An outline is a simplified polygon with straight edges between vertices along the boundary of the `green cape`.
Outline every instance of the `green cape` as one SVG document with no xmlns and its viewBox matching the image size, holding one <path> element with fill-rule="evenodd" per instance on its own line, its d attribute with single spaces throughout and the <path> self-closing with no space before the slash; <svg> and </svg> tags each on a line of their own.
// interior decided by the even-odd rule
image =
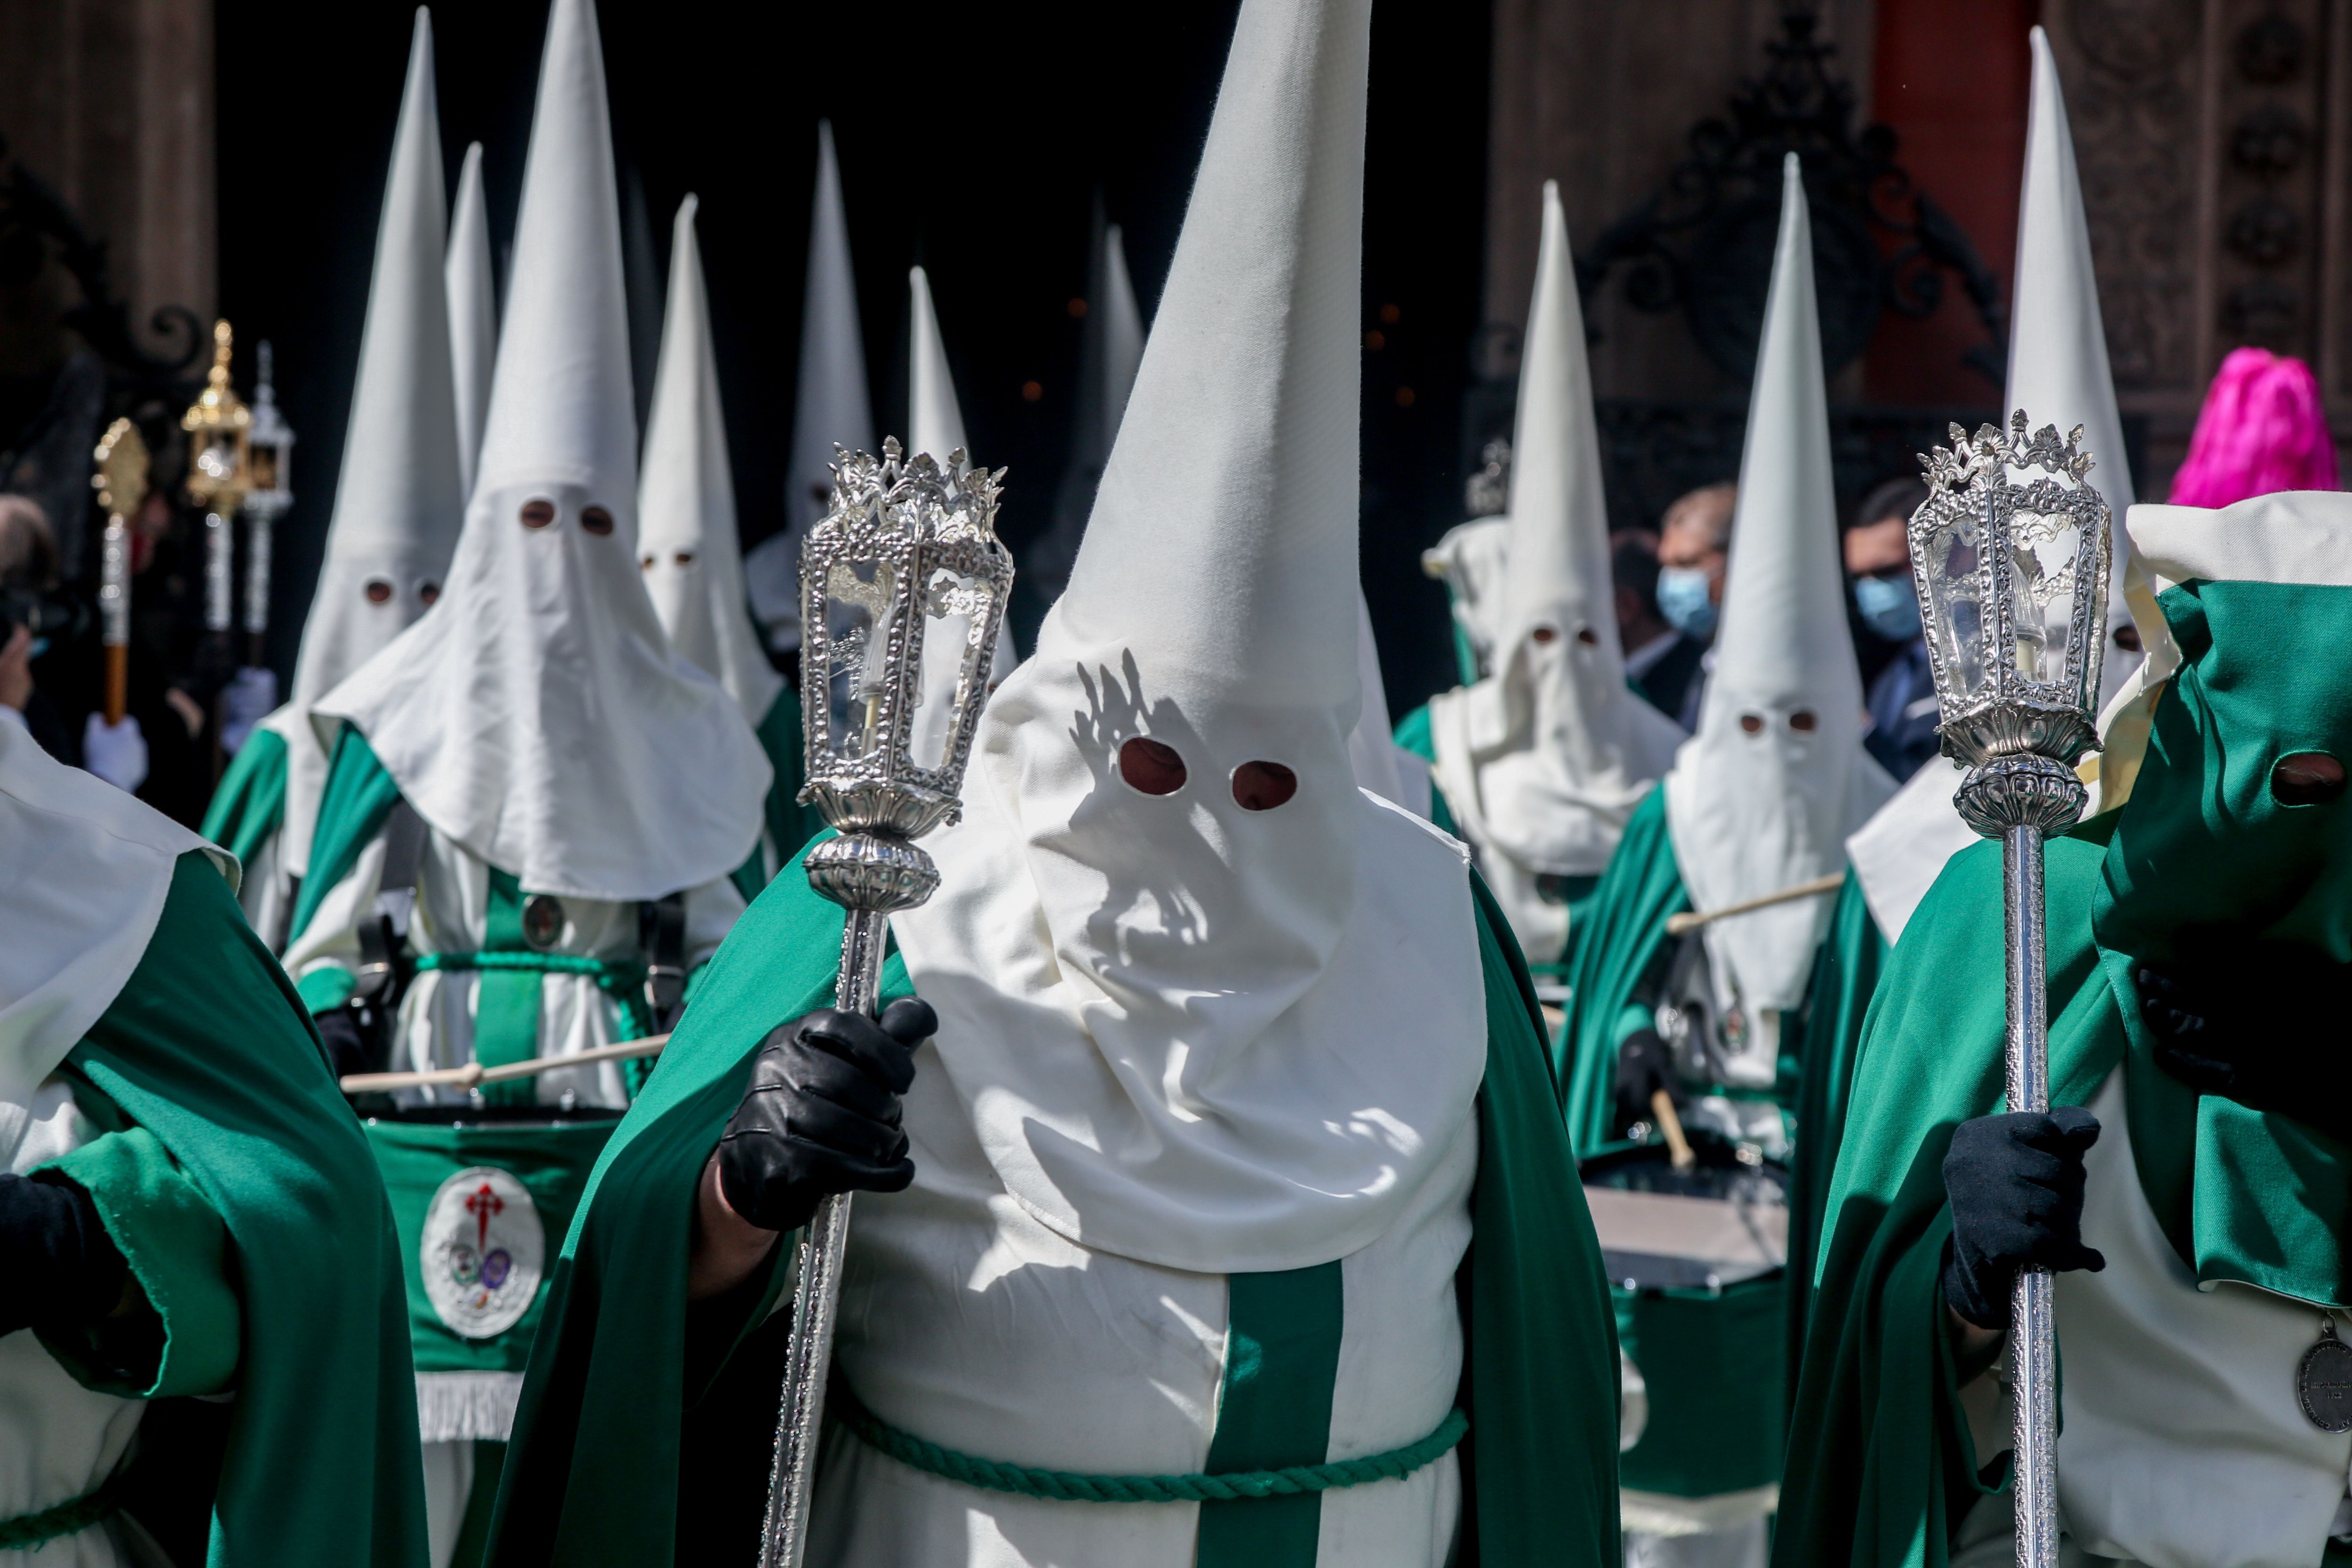
<svg viewBox="0 0 2352 1568">
<path fill-rule="evenodd" d="M 2284 753 L 2315 749 L 2352 757 L 2352 699 L 2329 656 L 2352 636 L 2352 590 L 2221 582 L 2169 589 L 2159 601 L 2186 660 L 2157 707 L 2139 780 L 2125 806 L 2045 847 L 2051 1102 L 2084 1104 L 2120 1063 L 2140 1188 L 2175 1250 L 2200 1279 L 2239 1279 L 2317 1304 L 2352 1305 L 2342 1240 L 2352 1219 L 2352 1150 L 2298 1122 L 2196 1093 L 2154 1067 L 2130 974 L 2133 959 L 2193 949 L 2200 927 L 2310 942 L 2341 962 L 2352 957 L 2343 879 L 2352 842 L 2352 803 L 2283 807 L 2268 795 L 2270 767 Z M 1988 841 L 1952 858 L 1891 954 L 1864 1028 L 1824 1215 L 1775 1550 L 1784 1568 L 1826 1563 L 1941 1567 L 1952 1531 L 1985 1487 L 1956 1400 L 1938 1276 L 1949 1225 L 1940 1166 L 1957 1123 L 2002 1106 L 2004 913 L 2000 846 Z"/>
<path fill-rule="evenodd" d="M 350 875 L 363 850 L 381 829 L 400 795 L 398 786 L 358 730 L 346 723 L 341 730 L 322 792 L 310 854 L 309 873 L 302 881 L 288 931 L 289 943 L 301 937 L 327 893 Z"/>
<path fill-rule="evenodd" d="M 1688 907 L 1665 816 L 1664 789 L 1654 787 L 1636 807 L 1591 899 L 1587 920 L 1571 929 L 1568 969 L 1570 995 L 1565 1025 L 1554 1051 L 1568 1131 L 1580 1151 L 1591 1152 L 1615 1139 L 1612 1123 L 1616 1050 L 1628 1033 L 1649 1023 L 1649 1010 L 1635 1001 L 1636 992 L 1665 947 L 1665 921 Z"/>
<path fill-rule="evenodd" d="M 688 1384 L 685 1280 L 696 1182 L 741 1092 L 752 1050 L 773 1026 L 832 999 L 844 914 L 793 876 L 778 878 L 732 931 L 656 1071 L 608 1146 L 562 1254 L 530 1366 L 500 1490 L 489 1560 L 500 1568 L 549 1563 L 656 1568 L 672 1562 L 679 1524 L 675 1481 L 694 1409 L 754 1360 L 739 1339 L 732 1364 L 707 1382 Z M 1460 1273 L 1468 1353 L 1462 1402 L 1473 1423 L 1461 1458 L 1467 1495 L 1462 1565 L 1615 1567 L 1617 1562 L 1615 1345 L 1596 1242 L 1556 1114 L 1528 975 L 1482 889 L 1478 908 L 1490 1026 L 1472 1247 Z M 884 995 L 907 991 L 904 963 L 894 955 L 884 970 Z"/>
<path fill-rule="evenodd" d="M 200 832 L 206 839 L 227 849 L 244 865 L 283 824 L 288 776 L 288 745 L 283 738 L 273 731 L 256 727 L 226 768 L 206 809 Z"/>
<path fill-rule="evenodd" d="M 210 1528 L 211 1568 L 422 1567 L 426 1555 L 415 1410 L 400 1259 L 381 1180 L 291 987 L 246 921 L 225 881 L 201 854 L 181 858 L 154 937 L 125 986 L 68 1063 L 164 1146 L 226 1225 L 245 1328 Z"/>
<path fill-rule="evenodd" d="M 1791 1150 L 1787 1276 L 1789 1289 L 1789 1367 L 1792 1380 L 1801 1358 L 1822 1209 L 1843 1131 L 1853 1068 L 1867 1016 L 1889 949 L 1869 909 L 1859 879 L 1850 867 L 1817 957 L 1808 993 L 1809 1014 L 1801 1048 L 1795 1115 L 1801 1136 Z"/>
<path fill-rule="evenodd" d="M 787 684 L 782 688 L 756 731 L 775 775 L 765 803 L 765 824 L 778 856 L 785 855 L 793 847 L 806 844 L 825 826 L 821 814 L 813 807 L 800 805 L 795 800 L 803 782 L 805 750 L 802 706 L 796 687 Z M 759 884 L 744 889 L 747 902 L 757 895 Z"/>
</svg>

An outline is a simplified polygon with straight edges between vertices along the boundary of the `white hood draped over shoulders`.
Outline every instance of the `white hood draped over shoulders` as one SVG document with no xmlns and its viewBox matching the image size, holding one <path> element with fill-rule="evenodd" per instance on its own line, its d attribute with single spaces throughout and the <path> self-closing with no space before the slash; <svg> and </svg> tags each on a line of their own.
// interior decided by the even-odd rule
<svg viewBox="0 0 2352 1568">
<path fill-rule="evenodd" d="M 1715 664 L 1696 733 L 1684 744 L 1665 782 L 1667 823 L 1682 879 L 1695 909 L 1711 911 L 1839 872 L 1845 861 L 1844 840 L 1894 794 L 1894 782 L 1863 747 L 1863 689 L 1846 621 L 1807 203 L 1794 153 L 1786 160 L 1780 226 L 1752 391 Z M 1707 924 L 1705 937 L 1722 1005 L 1783 1012 L 1801 1004 L 1833 900 L 1808 897 Z"/>
<path fill-rule="evenodd" d="M 755 728 L 763 720 L 784 685 L 761 647 L 746 601 L 730 464 L 696 225 L 698 198 L 688 195 L 675 217 L 667 314 L 648 418 L 639 495 L 639 565 L 656 609 L 676 651 L 717 679 Z"/>
<path fill-rule="evenodd" d="M 444 594 L 431 610 L 318 706 L 356 725 L 416 812 L 439 834 L 535 890 L 622 902 L 657 898 L 730 873 L 757 844 L 771 770 L 734 698 L 672 649 L 639 574 L 635 442 L 613 158 L 599 41 L 590 0 L 556 0 L 551 17 L 516 231 L 512 289 L 500 338 L 478 478 Z"/>
<path fill-rule="evenodd" d="M 110 1007 L 143 956 L 163 909 L 178 858 L 192 850 L 205 850 L 234 886 L 238 868 L 234 858 L 115 786 L 48 757 L 22 725 L 0 722 L 0 840 L 10 847 L 0 871 L 0 1149 L 13 1148 L 22 1129 L 5 1125 L 22 1114 L 34 1091 Z"/>
<path fill-rule="evenodd" d="M 1430 706 L 1437 784 L 1526 952 L 1542 962 L 1561 952 L 1568 936 L 1568 904 L 1544 889 L 1547 878 L 1598 876 L 1605 868 L 1636 805 L 1671 763 L 1685 732 L 1628 688 L 1617 629 L 1600 451 L 1572 257 L 1557 185 L 1548 181 L 1543 190 L 1540 253 L 1521 370 L 1499 602 L 1488 678 L 1435 698 Z"/>
<path fill-rule="evenodd" d="M 465 495 L 445 257 L 444 184 L 429 16 L 420 7 L 389 170 L 345 446 L 311 610 L 305 622 L 289 702 L 268 724 L 287 743 L 287 790 L 278 862 L 286 872 L 304 876 L 331 759 L 310 713 L 321 699 L 421 616 L 441 593 L 464 513 Z"/>
<path fill-rule="evenodd" d="M 1213 1273 L 1296 1268 L 1343 1258 L 1385 1232 L 1423 1186 L 1471 1114 L 1486 1057 L 1484 986 L 1466 868 L 1456 844 L 1357 787 L 1347 744 L 1360 708 L 1356 565 L 1361 203 L 1370 17 L 1369 0 L 1245 0 L 1170 278 L 1066 591 L 982 718 L 961 823 L 928 839 L 944 880 L 929 905 L 892 918 L 915 987 L 940 1010 L 939 1058 L 992 1169 L 1022 1208 L 1063 1237 L 1150 1264 Z"/>
</svg>

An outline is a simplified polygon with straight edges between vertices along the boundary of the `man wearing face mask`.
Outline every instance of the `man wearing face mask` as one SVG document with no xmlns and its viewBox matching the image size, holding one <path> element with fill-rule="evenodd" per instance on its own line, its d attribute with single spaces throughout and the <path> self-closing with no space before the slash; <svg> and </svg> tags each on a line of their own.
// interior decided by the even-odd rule
<svg viewBox="0 0 2352 1568">
<path fill-rule="evenodd" d="M 1985 842 L 1952 858 L 1894 951 L 1863 1047 L 1834 1180 L 1782 1503 L 1781 1563 L 1914 1562 L 1922 1537 L 1948 1542 L 1956 1565 L 2011 1562 L 2013 1526 L 2000 1465 L 2009 1416 L 1993 1378 L 2018 1267 L 2056 1269 L 2055 1326 L 2063 1369 L 2056 1489 L 2067 1551 L 2161 1568 L 2333 1563 L 2352 1544 L 2352 1419 L 2342 1338 L 2352 1300 L 2352 1133 L 2326 1056 L 2352 991 L 2352 947 L 2342 915 L 2352 708 L 2334 655 L 2352 631 L 2352 497 L 2303 491 L 2205 509 L 2137 505 L 2127 520 L 2133 550 L 2166 588 L 2159 604 L 2178 654 L 2138 757 L 2105 758 L 2109 778 L 2131 778 L 2127 799 L 2046 847 L 2051 1112 L 2003 1113 L 2002 851 Z"/>
<path fill-rule="evenodd" d="M 442 595 L 425 615 L 312 707 L 341 725 L 284 958 L 343 1073 L 564 1059 L 668 1029 L 689 972 L 713 952 L 745 904 L 730 877 L 755 851 L 771 771 L 735 698 L 673 650 L 645 587 L 637 556 L 635 447 L 616 197 L 600 45 L 588 0 L 556 0 L 550 19 L 514 241 L 513 289 L 499 347 L 477 479 Z M 435 1568 L 478 1554 L 548 1274 L 589 1171 L 646 1073 L 643 1058 L 564 1066 L 480 1089 L 415 1089 L 371 1104 L 366 1127 L 391 1195 L 412 1282 L 410 1316 Z"/>
<path fill-rule="evenodd" d="M 1868 494 L 1843 541 L 1844 562 L 1857 614 L 1870 637 L 1878 644 L 1884 660 L 1869 683 L 1866 700 L 1870 721 L 1864 745 L 1899 783 L 1937 754 L 1939 716 L 1909 558 L 1906 529 L 1910 515 L 1926 498 L 1925 485 L 1916 479 L 1904 478 L 1885 482 Z"/>
<path fill-rule="evenodd" d="M 806 1557 L 814 1568 L 1004 1568 L 1043 1563 L 1148 1568 L 1438 1568 L 1449 1563 L 1615 1568 L 1616 1384 L 1598 1254 L 1549 1083 L 1526 973 L 1454 841 L 1356 784 L 1348 742 L 1360 711 L 1356 546 L 1361 183 L 1370 8 L 1367 0 L 1245 0 L 1165 293 L 1066 590 L 980 720 L 960 821 L 923 839 L 942 879 L 929 903 L 894 915 L 878 1021 L 830 1010 L 843 917 L 793 873 L 773 883 L 730 940 L 589 1194 L 537 1343 L 495 1530 L 500 1568 L 719 1562 L 751 1546 L 766 1476 L 713 1498 L 698 1444 L 711 1408 L 746 1387 L 774 1409 L 774 1374 L 738 1342 L 785 1299 L 793 1230 L 825 1193 L 856 1189 Z"/>
<path fill-rule="evenodd" d="M 1697 724 L 1658 788 L 1636 808 L 1571 948 L 1570 1007 L 1558 1050 L 1564 1112 L 1592 1183 L 1614 1185 L 1622 1170 L 1685 1196 L 1777 1202 L 1788 1160 L 1804 1008 L 1848 835 L 1890 795 L 1894 784 L 1862 745 L 1862 686 L 1844 614 L 1805 193 L 1791 154 L 1738 494 L 1739 518 L 1726 574 L 1721 627 Z M 1623 1457 L 1622 1496 L 1630 1563 L 1639 1568 L 1762 1564 L 1785 1422 L 1785 1279 L 1769 1260 L 1716 1290 L 1664 1272 L 1614 1289 L 1621 1348 L 1648 1383 L 1648 1424 Z M 1631 1228 L 1603 1245 L 1641 1249 L 1649 1240 Z"/>
<path fill-rule="evenodd" d="M 445 270 L 445 203 L 429 18 L 419 16 L 393 152 L 341 469 L 310 613 L 305 623 L 289 700 L 262 721 L 234 756 L 211 801 L 201 831 L 236 856 L 244 868 L 239 898 L 256 931 L 275 950 L 284 945 L 297 890 L 306 875 L 333 741 L 314 724 L 313 705 L 424 613 L 439 595 L 465 509 Z"/>
<path fill-rule="evenodd" d="M 1722 606 L 1731 538 L 1737 512 L 1738 487 L 1725 481 L 1695 489 L 1675 500 L 1662 518 L 1657 552 L 1659 569 L 1655 600 L 1660 614 L 1687 641 L 1707 647 L 1713 643 Z M 1674 715 L 1686 731 L 1696 729 L 1705 680 L 1690 680 Z"/>
</svg>

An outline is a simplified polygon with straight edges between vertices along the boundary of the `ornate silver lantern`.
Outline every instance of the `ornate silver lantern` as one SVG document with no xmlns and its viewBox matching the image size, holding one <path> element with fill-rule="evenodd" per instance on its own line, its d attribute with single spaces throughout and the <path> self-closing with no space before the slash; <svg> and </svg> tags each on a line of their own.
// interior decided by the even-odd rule
<svg viewBox="0 0 2352 1568">
<path fill-rule="evenodd" d="M 294 503 L 289 486 L 290 451 L 296 437 L 275 402 L 272 344 L 265 340 L 258 344 L 257 382 L 247 433 L 247 489 L 242 509 L 247 522 L 247 568 L 241 625 L 248 638 L 247 665 L 263 665 L 268 623 L 274 524 Z"/>
<path fill-rule="evenodd" d="M 2086 795 L 2071 764 L 2099 745 L 2095 725 L 2110 563 L 2110 510 L 2084 478 L 2094 465 L 2078 426 L 2062 443 L 2053 426 L 2027 437 L 2028 416 L 2014 411 L 2008 437 L 1988 424 L 1972 438 L 1954 424 L 1951 447 L 1921 457 L 1931 493 L 1910 520 L 1908 537 L 1941 717 L 1942 751 L 1969 768 L 1954 804 L 1977 833 L 2003 841 L 2007 939 L 2006 1103 L 2011 1111 L 2049 1110 L 2043 841 L 2075 823 Z M 2022 1568 L 2054 1568 L 2058 1541 L 2055 1493 L 2056 1386 L 2052 1275 L 2027 1268 L 2015 1279 L 2011 1334 L 2017 1559 Z M 2011 474 L 2042 474 L 2020 484 Z"/>
<path fill-rule="evenodd" d="M 185 486 L 189 500 L 205 510 L 205 623 L 208 633 L 225 638 L 232 626 L 234 542 L 230 525 L 248 492 L 250 410 L 235 393 L 229 377 L 234 339 L 228 321 L 219 320 L 215 326 L 215 359 L 204 391 L 181 421 L 193 439 Z"/>
<path fill-rule="evenodd" d="M 881 458 L 839 449 L 830 510 L 803 541 L 802 682 L 806 781 L 798 799 L 816 807 L 840 836 L 816 845 L 803 861 L 813 888 L 847 910 L 835 1006 L 869 1015 L 875 1010 L 887 913 L 923 903 L 939 885 L 936 865 L 911 840 L 960 815 L 960 792 L 1013 574 L 1013 560 L 992 528 L 1003 471 L 971 468 L 960 448 L 942 466 L 922 454 L 902 463 L 899 443 L 887 439 Z M 846 1194 L 824 1200 L 803 1234 L 761 1568 L 797 1568 L 803 1557 L 850 1205 Z M 916 726 L 927 668 L 943 671 L 951 661 L 957 672 L 948 721 Z"/>
</svg>

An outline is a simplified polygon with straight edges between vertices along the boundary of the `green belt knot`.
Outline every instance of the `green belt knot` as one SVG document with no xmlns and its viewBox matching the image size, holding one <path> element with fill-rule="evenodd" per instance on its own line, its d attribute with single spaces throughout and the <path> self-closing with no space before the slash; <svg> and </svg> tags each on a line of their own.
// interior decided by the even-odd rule
<svg viewBox="0 0 2352 1568">
<path fill-rule="evenodd" d="M 1404 1477 L 1427 1466 L 1458 1445 L 1468 1430 L 1468 1418 L 1457 1407 L 1431 1432 L 1413 1443 L 1379 1454 L 1315 1465 L 1213 1473 L 1122 1476 L 1058 1471 L 986 1459 L 950 1449 L 888 1425 L 860 1403 L 836 1370 L 828 1385 L 828 1416 L 869 1447 L 916 1469 L 982 1489 L 1056 1500 L 1085 1502 L 1205 1502 L 1244 1500 L 1313 1493 Z"/>
<path fill-rule="evenodd" d="M 35 1549 L 52 1540 L 76 1534 L 107 1520 L 121 1510 L 127 1464 L 92 1490 L 45 1510 L 0 1520 L 0 1552 Z"/>
</svg>

